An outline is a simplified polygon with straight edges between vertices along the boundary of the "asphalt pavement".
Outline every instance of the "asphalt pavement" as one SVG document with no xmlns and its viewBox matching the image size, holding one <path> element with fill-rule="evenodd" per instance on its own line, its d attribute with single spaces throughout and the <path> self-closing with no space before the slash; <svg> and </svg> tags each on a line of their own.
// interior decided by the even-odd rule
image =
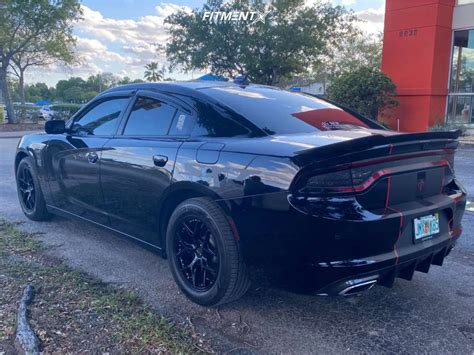
<svg viewBox="0 0 474 355">
<path fill-rule="evenodd" d="M 175 286 L 166 260 L 130 241 L 88 224 L 56 217 L 51 222 L 33 222 L 26 219 L 20 210 L 14 181 L 13 162 L 17 138 L 0 138 L 0 216 L 11 221 L 22 222 L 21 229 L 39 233 L 38 238 L 51 247 L 48 252 L 63 259 L 69 264 L 102 280 L 119 286 L 136 289 L 145 301 L 162 314 L 184 324 L 192 324 L 196 331 L 203 334 L 220 351 L 259 353 L 320 353 L 329 354 L 352 353 L 399 353 L 474 354 L 474 212 L 467 212 L 464 218 L 464 233 L 457 246 L 441 267 L 433 266 L 428 274 L 416 273 L 412 281 L 397 279 L 393 288 L 376 287 L 360 296 L 345 298 L 330 298 L 295 294 L 274 288 L 264 281 L 254 284 L 244 298 L 234 303 L 220 307 L 218 311 L 197 306 L 186 299 Z M 474 149 L 462 147 L 458 152 L 455 165 L 458 177 L 469 191 L 474 191 Z"/>
</svg>

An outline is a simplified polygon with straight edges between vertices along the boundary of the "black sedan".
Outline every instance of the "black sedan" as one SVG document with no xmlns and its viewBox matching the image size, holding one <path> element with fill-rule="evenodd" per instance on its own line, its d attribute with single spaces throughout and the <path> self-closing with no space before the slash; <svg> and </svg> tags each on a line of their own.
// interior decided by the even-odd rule
<svg viewBox="0 0 474 355">
<path fill-rule="evenodd" d="M 391 286 L 397 277 L 411 280 L 415 271 L 427 272 L 432 264 L 441 265 L 461 234 L 461 222 L 466 202 L 466 192 L 455 177 L 453 169 L 458 132 L 437 132 L 405 134 L 390 131 L 352 111 L 315 97 L 264 86 L 229 83 L 187 82 L 180 83 L 140 84 L 118 87 L 100 94 L 66 122 L 57 120 L 46 122 L 46 134 L 25 135 L 19 144 L 15 160 L 18 195 L 24 213 L 32 220 L 45 220 L 56 214 L 75 217 L 139 241 L 167 256 L 175 280 L 185 295 L 198 304 L 213 306 L 236 300 L 248 290 L 254 265 L 272 265 L 293 284 L 314 294 L 348 295 L 368 289 L 375 285 Z"/>
</svg>

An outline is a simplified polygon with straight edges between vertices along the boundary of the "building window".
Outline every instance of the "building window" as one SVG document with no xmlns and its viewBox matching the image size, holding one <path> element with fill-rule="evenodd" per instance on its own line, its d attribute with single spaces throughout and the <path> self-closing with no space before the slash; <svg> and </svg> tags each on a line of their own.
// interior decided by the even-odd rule
<svg viewBox="0 0 474 355">
<path fill-rule="evenodd" d="M 474 123 L 474 113 L 472 108 L 474 103 L 474 29 L 454 32 L 453 51 L 450 83 L 449 87 L 448 108 L 447 112 L 448 120 L 460 123 Z"/>
<path fill-rule="evenodd" d="M 474 0 L 457 0 L 456 5 L 463 5 L 470 4 L 474 4 Z"/>
<path fill-rule="evenodd" d="M 463 124 L 470 123 L 474 123 L 474 112 L 473 108 L 474 100 L 474 95 L 449 95 L 448 100 L 448 106 L 447 110 L 448 116 L 448 121 Z"/>
<path fill-rule="evenodd" d="M 454 47 L 452 61 L 451 79 L 450 92 L 460 93 L 461 92 L 467 92 L 474 93 L 474 30 L 454 31 Z"/>
</svg>

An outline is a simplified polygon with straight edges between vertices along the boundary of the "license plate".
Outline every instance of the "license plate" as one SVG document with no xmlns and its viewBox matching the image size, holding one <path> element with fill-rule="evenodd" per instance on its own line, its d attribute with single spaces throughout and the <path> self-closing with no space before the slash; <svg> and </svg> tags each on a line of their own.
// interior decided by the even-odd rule
<svg viewBox="0 0 474 355">
<path fill-rule="evenodd" d="M 434 215 L 429 215 L 414 219 L 414 230 L 415 240 L 427 239 L 432 236 L 440 232 L 439 223 L 439 214 L 435 213 Z"/>
</svg>

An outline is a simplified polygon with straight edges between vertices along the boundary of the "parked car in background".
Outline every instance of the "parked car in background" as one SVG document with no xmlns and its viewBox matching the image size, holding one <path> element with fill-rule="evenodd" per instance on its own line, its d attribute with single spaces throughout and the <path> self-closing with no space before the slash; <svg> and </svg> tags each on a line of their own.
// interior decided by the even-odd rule
<svg viewBox="0 0 474 355">
<path fill-rule="evenodd" d="M 26 102 L 23 104 L 20 102 L 14 102 L 13 104 L 13 108 L 15 112 L 15 114 L 20 120 L 25 121 L 36 121 L 42 119 L 40 112 L 40 107 L 35 104 L 30 102 Z"/>
<path fill-rule="evenodd" d="M 461 235 L 461 220 L 466 206 L 466 192 L 454 174 L 454 158 L 459 132 L 434 132 L 406 134 L 391 131 L 352 111 L 311 96 L 266 86 L 198 81 L 194 82 L 136 84 L 118 87 L 104 92 L 83 107 L 67 122 L 56 120 L 45 122 L 46 134 L 27 135 L 20 141 L 15 160 L 16 177 L 19 201 L 26 216 L 34 220 L 46 220 L 54 213 L 88 221 L 141 242 L 159 251 L 168 258 L 175 281 L 187 297 L 200 305 L 213 306 L 239 299 L 249 288 L 248 264 L 259 260 L 272 263 L 282 269 L 287 281 L 307 286 L 308 293 L 328 295 L 349 295 L 369 289 L 376 284 L 391 287 L 396 277 L 411 280 L 415 271 L 428 272 L 432 264 L 441 265 Z"/>
<path fill-rule="evenodd" d="M 54 115 L 54 112 L 49 105 L 44 105 L 46 106 L 42 106 L 40 110 L 40 118 L 46 121 L 53 119 Z"/>
</svg>

